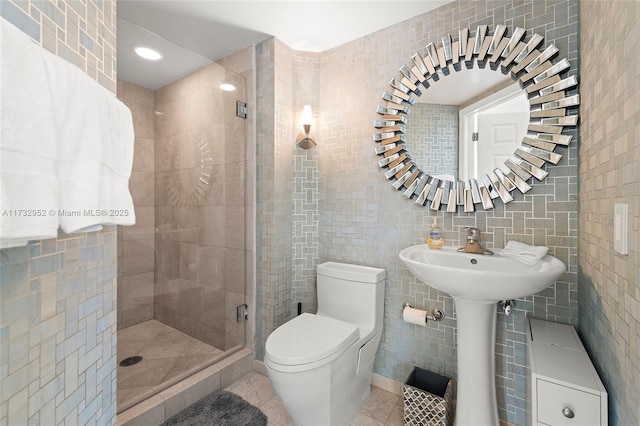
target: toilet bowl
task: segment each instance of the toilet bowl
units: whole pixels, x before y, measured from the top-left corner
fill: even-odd
[[[371,377],[376,353],[381,338],[384,304],[384,282],[386,274],[383,269],[332,262],[327,262],[318,266],[318,314],[305,313],[278,327],[266,340],[264,363],[274,389],[288,411],[294,425],[340,426],[348,424],[355,416],[364,401],[369,398]]]

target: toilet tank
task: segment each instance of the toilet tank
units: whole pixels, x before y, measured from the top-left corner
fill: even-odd
[[[383,269],[358,265],[333,262],[318,264],[317,279],[318,314],[327,316],[357,325],[360,329],[360,334],[362,338],[372,331],[378,331],[382,329],[384,306],[384,299],[386,271]]]

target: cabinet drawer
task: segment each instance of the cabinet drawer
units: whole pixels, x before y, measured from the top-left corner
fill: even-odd
[[[537,413],[538,421],[551,426],[599,426],[601,417],[600,408],[601,404],[599,396],[553,383],[542,380],[537,380]],[[566,417],[563,413],[564,408],[568,408],[574,414],[573,418]]]

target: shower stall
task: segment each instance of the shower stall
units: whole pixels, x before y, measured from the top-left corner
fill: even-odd
[[[247,92],[245,78],[215,62],[157,89],[122,80],[118,80],[118,96],[132,111],[136,135],[133,171],[130,184],[137,220],[136,226],[119,228],[118,235],[118,413],[245,347],[246,322],[244,315],[246,306],[247,270],[251,261],[250,231],[251,196],[247,192],[247,166],[251,155],[247,147],[247,122],[242,114]]]

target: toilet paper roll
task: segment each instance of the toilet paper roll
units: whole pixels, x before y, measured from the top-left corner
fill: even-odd
[[[427,312],[424,310],[417,309],[409,307],[405,307],[403,311],[403,320],[408,323],[422,326],[426,326],[427,322]]]

